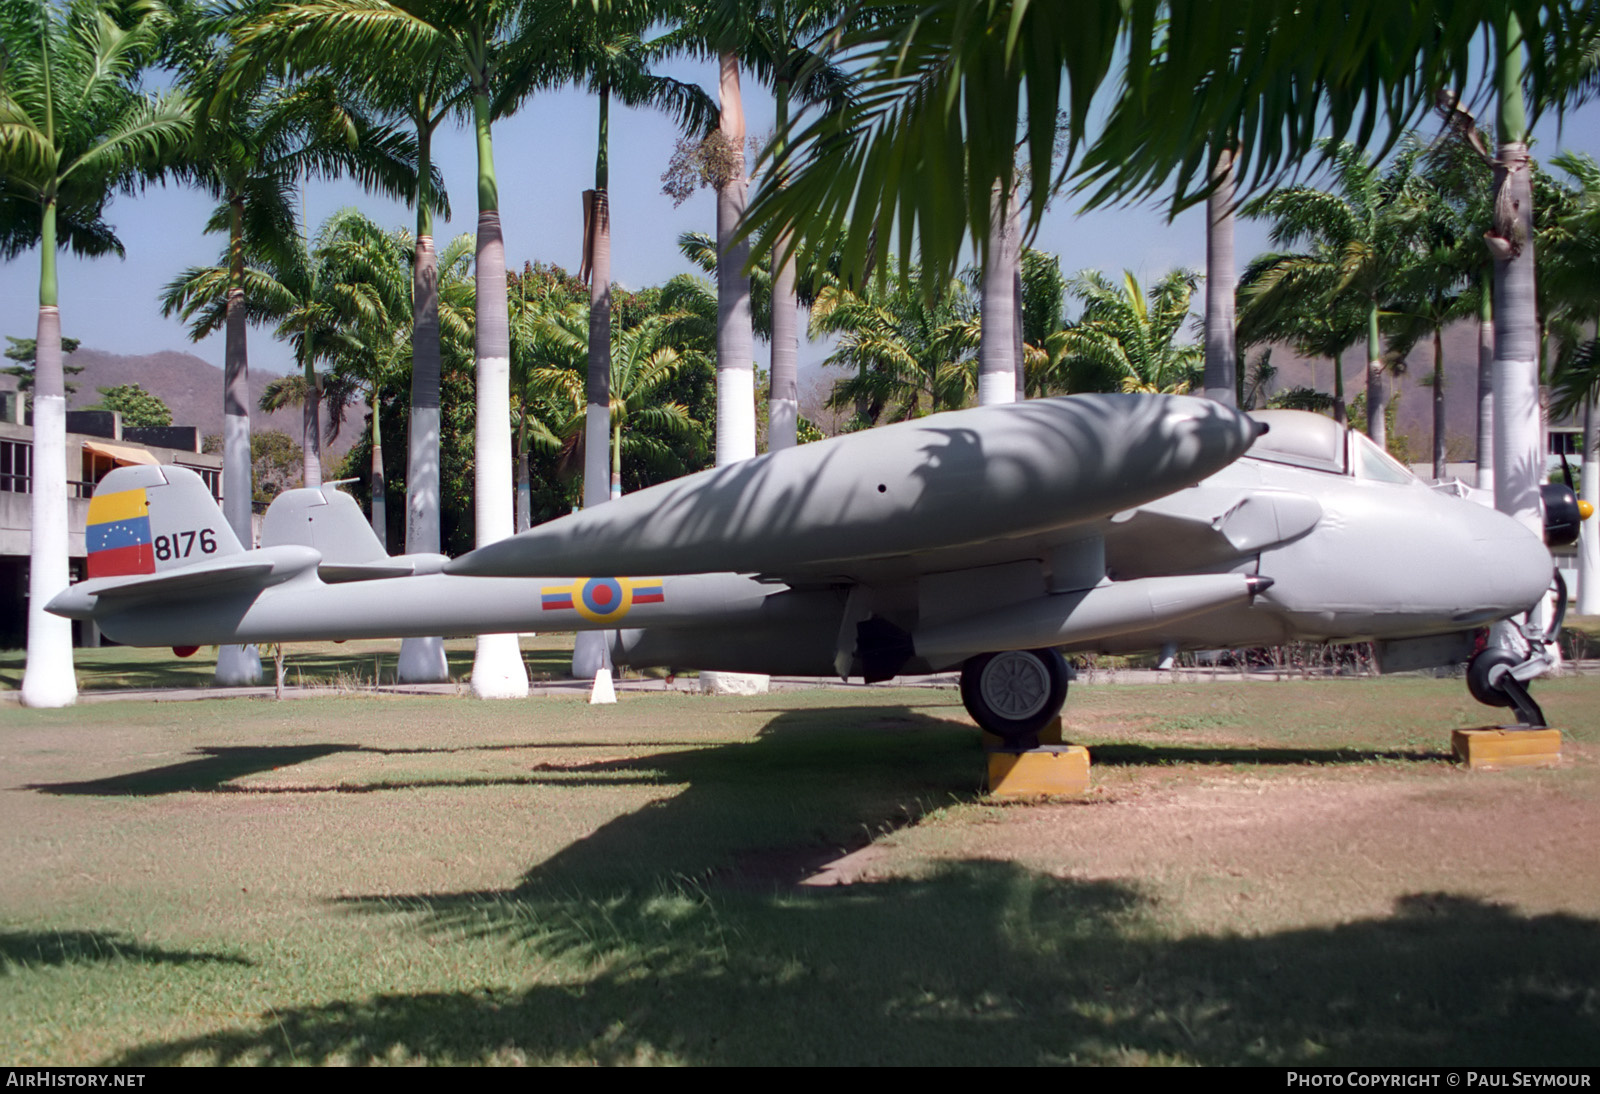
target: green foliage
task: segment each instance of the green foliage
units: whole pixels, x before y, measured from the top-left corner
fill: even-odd
[[[1202,199],[1210,183],[1211,149],[1233,147],[1244,187],[1259,190],[1316,155],[1316,140],[1327,135],[1365,145],[1397,139],[1433,105],[1439,88],[1479,88],[1485,26],[1502,22],[1513,6],[1501,0],[1421,5],[1366,1],[1317,6],[1241,4],[1234,0],[1092,0],[1071,4],[983,0],[934,0],[913,5],[867,5],[870,16],[845,28],[841,43],[861,75],[848,106],[814,112],[766,173],[782,184],[765,186],[753,202],[746,222],[763,241],[784,229],[840,237],[844,271],[858,277],[892,238],[904,267],[915,253],[935,288],[958,267],[967,243],[983,247],[996,195],[1010,194],[1020,175],[1030,230],[1060,189],[1077,184],[1095,203],[1170,192],[1174,210]],[[1565,76],[1592,53],[1592,17],[1578,0],[1518,1],[1535,98],[1554,102]],[[1105,107],[1117,62],[1124,62],[1109,112]],[[1017,168],[1019,140],[1026,144],[1025,166]]]
[[[17,377],[19,392],[30,393],[34,384],[34,366],[36,355],[36,340],[31,338],[24,339],[6,336],[6,341],[10,343],[3,356],[20,363],[0,370],[4,373]],[[80,340],[63,337],[61,341],[62,355],[71,354],[80,346]],[[63,363],[62,370],[65,376],[77,375],[84,371],[83,367]],[[77,385],[69,380],[64,383],[65,392],[72,395],[77,389]]]
[[[834,278],[818,292],[811,313],[811,332],[838,335],[838,347],[826,363],[855,372],[836,384],[829,398],[829,407],[855,410],[857,421],[868,426],[884,421],[900,421],[964,405],[975,392],[979,330],[978,304],[962,280],[951,280],[935,295],[926,291],[916,267],[900,274],[892,270],[854,290]]]
[[[1409,437],[1396,431],[1395,426],[1401,392],[1392,393],[1385,410],[1385,422],[1387,429],[1386,451],[1403,465],[1413,461]],[[1348,425],[1351,430],[1366,434],[1368,421],[1365,392],[1360,392],[1349,402],[1348,415]]]
[[[189,105],[181,95],[148,96],[139,87],[140,72],[156,55],[162,16],[152,5],[123,6],[82,0],[68,5],[9,1],[0,5],[0,176],[0,259],[11,259],[39,244],[46,224],[45,208],[55,210],[54,238],[51,242],[85,258],[123,252],[122,244],[104,218],[105,207],[113,192],[133,189],[166,166],[167,159],[189,132]],[[40,303],[57,304],[52,255]]]
[[[1125,271],[1120,288],[1098,271],[1085,270],[1069,284],[1069,293],[1084,303],[1079,318],[1045,340],[1050,357],[1042,373],[1042,385],[1048,389],[1072,393],[1103,391],[1185,393],[1203,378],[1204,347],[1175,343],[1189,315],[1190,302],[1198,286],[1198,274],[1188,270],[1173,270],[1146,293],[1130,271]]]
[[[287,434],[278,430],[254,430],[251,435],[252,476],[254,484],[253,503],[259,506],[265,506],[282,491],[297,488],[302,484],[303,454],[301,446]],[[216,449],[220,451],[220,437]]]
[[[138,427],[157,427],[170,425],[172,421],[171,411],[161,399],[136,383],[97,388],[102,398],[93,409],[120,412],[124,425]]]

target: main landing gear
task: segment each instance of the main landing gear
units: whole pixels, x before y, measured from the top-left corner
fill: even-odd
[[[960,682],[961,697],[967,710],[981,728],[1005,740],[1008,745],[1024,745],[1059,714],[1067,695],[1069,670],[1060,652],[1054,649],[1003,651],[973,656],[963,664]]]

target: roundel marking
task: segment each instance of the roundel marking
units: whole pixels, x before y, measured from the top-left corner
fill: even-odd
[[[579,591],[578,604],[580,613],[589,619],[602,620],[624,614],[631,605],[627,590],[614,578],[590,578],[583,582]]]

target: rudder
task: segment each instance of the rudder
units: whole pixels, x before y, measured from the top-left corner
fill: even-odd
[[[159,574],[244,551],[200,475],[178,465],[139,465],[116,468],[100,481],[90,501],[86,526],[87,578]]]
[[[355,564],[388,561],[388,554],[370,526],[354,498],[330,486],[319,488],[304,488],[286,491],[275,499],[264,518],[261,531],[261,546],[268,547],[292,544],[314,548],[328,564]]]

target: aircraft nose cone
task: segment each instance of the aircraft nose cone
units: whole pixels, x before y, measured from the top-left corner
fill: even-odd
[[[1471,590],[1470,596],[1475,602],[1494,606],[1505,615],[1521,613],[1532,607],[1551,588],[1554,568],[1552,556],[1542,541],[1515,520],[1495,510],[1480,507],[1474,514],[1470,531],[1473,542],[1471,573],[1463,576],[1462,590]]]

